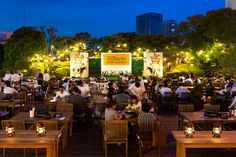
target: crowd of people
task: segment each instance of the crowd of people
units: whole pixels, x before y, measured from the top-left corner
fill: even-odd
[[[204,103],[211,103],[220,102],[221,111],[228,111],[229,109],[236,108],[236,99],[235,95],[236,91],[236,86],[234,82],[234,77],[220,74],[216,76],[204,77],[197,77],[192,74],[180,75],[175,75],[163,78],[151,77],[143,77],[140,79],[135,75],[130,75],[130,76],[121,74],[116,81],[110,81],[105,78],[92,78],[89,80],[85,80],[78,78],[69,78],[59,81],[59,88],[55,91],[51,91],[48,93],[50,86],[50,75],[45,71],[43,74],[39,69],[34,79],[29,80],[25,80],[23,74],[19,70],[14,73],[7,71],[0,84],[3,94],[13,94],[17,93],[19,88],[27,83],[33,83],[34,88],[40,88],[45,95],[52,94],[53,98],[53,101],[67,101],[75,105],[74,110],[75,114],[80,114],[83,110],[85,108],[92,110],[94,109],[95,114],[100,115],[104,114],[101,111],[96,110],[96,104],[105,104],[104,109],[105,107],[104,113],[105,120],[120,119],[124,118],[127,112],[133,112],[137,113],[140,120],[152,120],[156,119],[158,111],[165,109],[165,102],[169,101],[175,105],[182,102],[183,99],[194,104],[194,111],[203,110]]]

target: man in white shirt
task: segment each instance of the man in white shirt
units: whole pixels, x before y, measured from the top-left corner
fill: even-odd
[[[181,94],[184,93],[190,93],[190,91],[186,88],[184,87],[182,83],[179,83],[179,87],[176,91],[176,93],[180,98],[181,96]]]
[[[7,69],[5,76],[3,78],[4,81],[12,81],[12,75],[10,71],[8,70]]]
[[[192,85],[193,85],[193,81],[191,77],[187,77],[189,78],[185,79],[184,83],[185,81],[185,84]]]
[[[50,79],[50,75],[46,72],[48,71],[45,71],[43,77],[43,91],[46,92],[47,92],[48,87]]]
[[[90,89],[88,85],[89,84],[84,83],[82,80],[78,80],[77,82],[79,90],[81,91],[81,95],[84,97],[88,97],[91,96],[90,93]]]
[[[56,92],[56,96],[55,97],[57,100],[62,99],[60,100],[65,100],[69,95],[69,93],[62,87],[60,87],[59,91]]]
[[[133,84],[129,87],[129,89],[133,95],[136,95],[140,101],[142,98],[142,94],[145,90],[145,88],[144,84],[139,83],[141,82],[137,82]]]
[[[168,84],[164,84],[164,87],[159,90],[163,97],[164,95],[164,93],[168,93],[173,91],[169,88],[168,89]]]
[[[50,80],[50,76],[47,72],[46,70],[43,76],[43,80],[47,82]]]
[[[12,76],[12,81],[13,83],[17,83],[20,82],[21,78],[19,74],[17,73],[19,72],[15,72]]]
[[[3,91],[4,94],[14,94],[18,92],[13,88],[10,87],[10,82],[6,82],[6,84],[5,82],[6,86]]]

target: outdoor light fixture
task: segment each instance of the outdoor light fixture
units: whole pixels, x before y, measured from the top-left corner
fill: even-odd
[[[46,133],[46,129],[45,125],[41,122],[39,122],[36,127],[36,132],[38,136],[44,136]]]
[[[10,122],[9,121],[5,129],[6,133],[9,137],[12,137],[15,133],[14,127],[12,123]]]
[[[193,136],[195,132],[194,125],[192,123],[188,123],[185,127],[184,134],[185,132],[186,137],[193,137]]]
[[[220,123],[216,123],[213,128],[212,133],[214,138],[220,138],[222,133],[222,129]]]

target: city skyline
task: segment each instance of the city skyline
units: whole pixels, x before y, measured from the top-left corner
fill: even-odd
[[[4,19],[0,26],[0,31],[14,31],[16,27],[29,26],[41,26],[43,25],[56,27],[59,31],[57,33],[58,35],[67,36],[72,36],[79,32],[89,32],[94,37],[100,37],[118,33],[121,32],[135,32],[135,19],[137,15],[149,12],[163,13],[164,19],[172,19],[177,21],[178,23],[185,20],[188,16],[192,16],[198,14],[205,14],[207,11],[222,8],[226,5],[224,0],[217,0],[217,2],[210,0],[205,0],[201,2],[193,0],[182,0],[181,2],[173,0],[159,0],[161,1],[152,0],[148,1],[142,0],[137,1],[133,0],[128,1],[124,0],[117,1],[113,0],[103,0],[99,1],[93,0],[82,0],[78,1],[72,0],[52,0],[48,1],[44,0],[39,1],[21,0],[6,0],[0,3],[0,9],[4,13],[0,14],[0,19]]]

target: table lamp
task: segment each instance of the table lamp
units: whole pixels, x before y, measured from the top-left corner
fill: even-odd
[[[9,137],[12,137],[15,133],[14,127],[12,123],[10,122],[9,121],[5,129],[6,133]]]
[[[214,138],[220,138],[222,133],[221,123],[220,125],[220,123],[216,123],[213,128],[212,133]]]
[[[41,122],[39,122],[38,124],[37,122],[36,128],[36,132],[38,136],[44,136],[46,133],[46,129],[45,125]]]
[[[194,125],[192,123],[188,123],[185,127],[184,134],[185,132],[186,137],[193,137],[193,136],[195,132]]]

